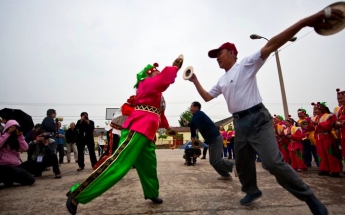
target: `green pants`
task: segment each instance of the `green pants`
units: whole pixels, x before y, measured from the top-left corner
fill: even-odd
[[[80,203],[85,204],[97,197],[109,189],[124,177],[134,164],[139,176],[145,197],[146,198],[157,198],[159,194],[159,183],[157,175],[157,163],[155,151],[156,147],[152,141],[147,139],[144,135],[127,129],[123,129],[121,134],[120,143],[118,148],[112,156],[110,157],[83,182],[79,186],[77,185],[71,188],[71,194],[74,199]]]

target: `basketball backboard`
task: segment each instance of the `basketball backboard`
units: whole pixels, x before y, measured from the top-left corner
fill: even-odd
[[[111,120],[112,119],[114,114],[120,109],[118,108],[106,108],[106,120]]]

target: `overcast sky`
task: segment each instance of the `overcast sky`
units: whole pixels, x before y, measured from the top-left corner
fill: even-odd
[[[64,117],[63,125],[78,120],[81,111],[88,111],[90,119],[94,120],[97,125],[104,127],[106,108],[120,107],[129,96],[135,93],[133,86],[136,81],[136,74],[149,63],[158,62],[161,70],[168,65],[180,54],[185,55],[185,62],[175,82],[164,94],[167,105],[166,114],[171,126],[177,126],[180,113],[186,110],[192,101],[200,101],[205,112],[215,121],[231,116],[228,112],[224,98],[221,96],[207,103],[202,100],[192,83],[182,79],[182,71],[189,65],[193,66],[200,82],[206,90],[210,89],[225,72],[219,68],[215,59],[208,58],[207,52],[228,41],[236,44],[239,59],[252,54],[264,46],[266,40],[250,40],[249,35],[255,33],[270,39],[297,21],[322,9],[335,1],[323,0],[287,0],[283,1],[263,0],[259,1],[209,0],[154,0],[72,1],[68,0],[50,1],[32,1],[2,0],[0,4],[0,68],[1,74],[0,109],[7,107],[21,109],[32,115],[35,123],[42,121],[47,109],[52,108],[57,109],[57,115]],[[284,45],[279,53],[284,79],[289,109],[292,116],[296,116],[296,110],[302,106],[311,113],[312,109],[311,102],[326,101],[332,111],[336,104],[336,87],[345,90],[345,30],[332,36],[320,36],[311,28],[305,28],[298,33],[296,42]],[[258,84],[264,103],[272,114],[284,115],[275,58],[273,54],[257,74]]]

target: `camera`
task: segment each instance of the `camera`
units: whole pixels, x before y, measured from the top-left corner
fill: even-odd
[[[84,116],[85,121],[86,120],[89,120],[88,116]]]
[[[44,139],[47,140],[51,138],[51,136],[47,134],[48,135],[44,135]]]
[[[23,128],[21,126],[17,125],[15,126],[17,130],[17,131],[22,132],[23,132]]]

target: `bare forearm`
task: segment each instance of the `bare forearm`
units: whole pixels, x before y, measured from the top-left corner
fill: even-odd
[[[306,26],[304,20],[301,20],[296,23],[282,32],[270,39],[264,47],[262,48],[261,53],[261,57],[262,59],[266,59],[271,53],[277,50],[283,45],[295,36],[302,28]]]
[[[290,27],[274,37],[266,44],[271,45],[271,42],[274,49],[275,50],[276,50],[283,45],[297,34],[302,28],[306,27],[306,26],[303,19],[299,21]]]

